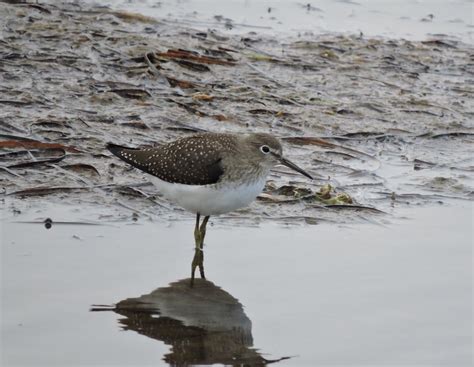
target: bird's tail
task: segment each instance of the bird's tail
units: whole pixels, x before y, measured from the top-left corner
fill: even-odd
[[[119,145],[111,143],[107,143],[106,147],[110,152],[122,160],[137,168],[142,170],[148,172],[150,161],[149,163],[149,159],[152,154],[152,149],[144,149],[132,148]]]
[[[138,149],[136,148],[132,148],[119,145],[112,143],[107,143],[106,147],[111,153],[120,158],[122,158],[122,156],[123,152],[128,151],[133,151]]]

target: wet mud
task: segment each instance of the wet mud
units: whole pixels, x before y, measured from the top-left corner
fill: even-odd
[[[395,207],[448,201],[452,199],[472,200],[474,90],[470,87],[473,74],[473,48],[466,43],[441,37],[420,42],[355,36],[329,35],[273,38],[267,34],[227,35],[214,30],[202,31],[141,15],[78,3],[30,4],[12,4],[1,2],[3,36],[0,46],[0,70],[2,81],[0,92],[0,172],[1,198],[8,213],[19,213],[33,206],[40,208],[43,201],[77,204],[95,204],[111,209],[107,217],[122,220],[138,219],[178,218],[188,215],[160,198],[142,173],[119,162],[105,150],[105,143],[112,142],[134,146],[152,146],[193,133],[207,131],[234,132],[259,131],[270,132],[282,138],[288,156],[317,178],[311,183],[281,167],[273,171],[265,191],[251,207],[228,215],[250,223],[271,220],[308,223],[377,220],[377,213],[396,213]],[[326,202],[319,194],[322,187],[330,187]]]

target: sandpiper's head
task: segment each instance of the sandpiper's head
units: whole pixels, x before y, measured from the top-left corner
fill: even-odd
[[[251,151],[252,156],[263,166],[269,169],[276,165],[281,164],[286,166],[298,172],[313,180],[312,176],[290,161],[283,157],[283,150],[281,144],[278,139],[277,139],[271,135],[263,133],[253,133],[246,135],[245,138]]]

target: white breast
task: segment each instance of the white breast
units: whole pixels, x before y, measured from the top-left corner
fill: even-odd
[[[164,197],[176,204],[194,213],[199,213],[205,216],[223,214],[246,206],[252,202],[263,189],[266,181],[266,175],[263,175],[257,180],[241,185],[237,185],[233,183],[226,185],[219,184],[207,185],[187,185],[167,182],[153,176],[150,179]]]

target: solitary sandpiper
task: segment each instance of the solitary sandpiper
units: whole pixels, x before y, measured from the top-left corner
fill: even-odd
[[[191,279],[194,279],[195,268],[199,265],[200,275],[204,279],[204,271],[202,265],[202,250],[208,221],[211,215],[223,214],[246,206],[254,200],[264,187],[270,169],[276,165],[282,164],[312,179],[311,175],[282,156],[282,145],[276,138],[268,134],[260,133],[239,134],[205,133],[182,138],[170,143],[154,148],[138,149],[121,146],[109,143],[107,147],[113,154],[135,167],[151,175],[150,179],[165,198],[196,214],[196,222],[194,231],[196,254],[193,261]],[[204,218],[200,224],[201,214]]]

